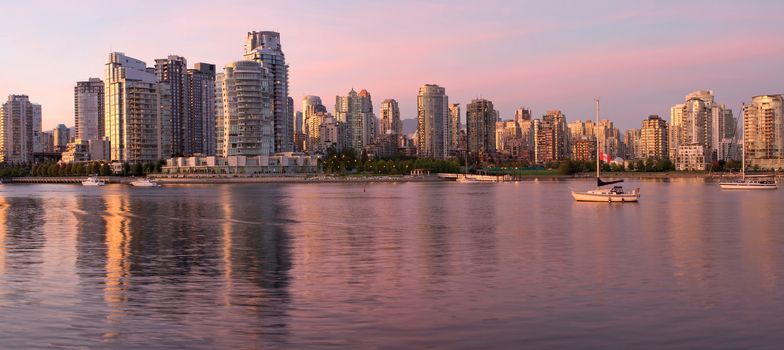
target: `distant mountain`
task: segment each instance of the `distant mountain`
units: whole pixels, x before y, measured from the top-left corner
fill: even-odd
[[[401,119],[403,132],[406,135],[413,133],[417,130],[417,119]]]

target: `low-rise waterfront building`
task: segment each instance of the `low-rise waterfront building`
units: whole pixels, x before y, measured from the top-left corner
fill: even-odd
[[[167,174],[229,174],[244,175],[267,174],[292,174],[315,173],[319,171],[318,162],[318,156],[294,152],[285,152],[267,156],[207,156],[177,157],[168,159],[162,169],[162,173]]]
[[[676,163],[676,169],[680,171],[702,171],[706,170],[706,147],[699,143],[693,143],[691,144],[679,146],[677,150]]]

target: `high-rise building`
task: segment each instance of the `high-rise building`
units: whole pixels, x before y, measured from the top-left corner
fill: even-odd
[[[419,90],[417,101],[418,119],[418,128],[416,138],[417,155],[422,158],[431,158],[442,159],[446,158],[450,155],[451,135],[451,120],[448,107],[448,97],[445,92],[445,88],[439,86],[434,84],[427,84],[422,86]]]
[[[708,160],[720,158],[717,152],[729,126],[734,130],[733,120],[732,111],[725,106],[715,102],[713,92],[706,90],[699,90],[687,95],[683,104],[677,104],[671,108],[670,133],[669,148],[675,150],[682,145],[689,145],[691,150],[695,144],[702,145]]]
[[[304,152],[306,149],[306,135],[304,132],[304,124],[303,113],[300,111],[295,111],[293,119],[294,135],[294,152]],[[293,100],[292,102],[292,111],[293,109]]]
[[[320,151],[324,152],[331,148],[337,151],[341,151],[347,143],[347,138],[345,134],[345,130],[344,123],[340,122],[333,115],[320,111],[315,114],[319,116],[319,120],[323,121],[319,127],[318,140],[314,148]]]
[[[529,108],[525,107],[519,107],[515,112],[515,119],[520,125],[521,121],[530,121],[531,119],[531,112]]]
[[[303,97],[302,104],[302,128],[305,135],[305,151],[312,152],[318,148],[320,136],[319,135],[324,116],[327,114],[327,110],[319,96],[308,95]]]
[[[784,95],[760,95],[752,98],[751,104],[744,106],[743,115],[744,134],[743,141],[745,151],[746,167],[758,167],[762,169],[779,169],[784,168]]]
[[[583,121],[579,120],[574,120],[576,121],[569,122],[567,125],[568,131],[569,129],[570,138],[577,139],[582,136],[589,136],[586,133],[585,123]]]
[[[74,108],[75,116],[74,120],[75,134],[75,139],[88,140],[100,140],[104,135],[104,85],[102,80],[98,78],[89,78],[88,81],[77,82],[74,92]]]
[[[451,152],[459,148],[458,142],[459,142],[458,138],[459,132],[461,128],[460,120],[461,116],[461,109],[459,103],[453,103],[448,105],[449,111],[450,123],[450,146],[449,148]]]
[[[171,143],[167,145],[161,145],[170,150],[171,155],[182,156],[193,154],[191,141],[193,140],[192,129],[190,123],[189,88],[187,62],[184,57],[174,55],[170,55],[165,59],[155,59],[155,71],[158,81],[167,84],[169,91],[165,95],[170,100],[163,102],[169,105],[170,112],[169,123],[171,124],[166,127],[169,133],[163,137]]]
[[[60,152],[64,152],[66,149],[70,139],[70,129],[63,124],[59,124],[52,130],[53,136],[53,146],[55,151]]]
[[[349,142],[346,146],[355,150],[360,153],[364,147],[373,141],[375,134],[375,118],[373,111],[371,96],[367,91],[363,89],[358,93],[352,89],[347,96],[336,96],[335,113],[335,117],[341,122],[345,124],[346,134]]]
[[[402,125],[398,103],[395,99],[387,99],[382,102],[381,107],[381,124],[380,133],[383,134],[402,135]]]
[[[215,113],[215,86],[216,68],[214,64],[202,63],[195,63],[194,68],[187,70],[188,78],[188,102],[189,130],[184,134],[190,138],[185,141],[186,149],[190,149],[192,154],[215,155],[216,151],[216,135],[215,126],[216,122]]]
[[[668,131],[667,122],[657,115],[652,115],[643,121],[640,131],[640,139],[639,143],[640,149],[639,153],[641,159],[654,159],[659,160],[669,158]]]
[[[596,160],[596,138],[583,135],[578,135],[572,142],[572,159],[577,160],[585,161]]]
[[[116,52],[110,54],[105,73],[104,86],[104,119],[105,135],[109,138],[111,160],[131,163],[152,162],[171,156],[169,135],[171,135],[169,128],[171,124],[170,103],[168,83],[158,83],[153,69],[148,69],[143,61]]]
[[[10,95],[7,100],[0,109],[0,162],[11,163],[21,163],[33,161],[33,152],[43,152],[43,145],[41,141],[41,106],[30,102],[28,96],[24,95]]]
[[[629,159],[638,159],[642,158],[641,147],[641,129],[628,129],[624,134],[624,143],[625,149],[624,158]],[[669,155],[669,148],[668,153]]]
[[[525,160],[529,159],[528,150],[528,142],[525,140],[523,135],[530,136],[530,132],[524,132],[520,124],[515,120],[508,121],[502,121],[496,122],[495,133],[496,151],[500,155],[515,160]],[[530,123],[530,120],[522,122],[528,127]]]
[[[569,140],[568,129],[565,115],[559,110],[549,110],[539,121],[534,123],[535,161],[541,163],[563,160],[569,157]]]
[[[468,151],[474,154],[487,154],[494,153],[496,149],[495,130],[497,117],[491,101],[484,99],[475,99],[466,106],[466,127],[468,147]]]
[[[289,67],[286,63],[282,47],[279,33],[273,31],[247,32],[244,59],[259,62],[265,70],[263,78],[269,80],[270,90],[270,105],[274,127],[274,138],[275,152],[290,152],[293,148],[293,118],[289,106],[289,80],[288,71]]]
[[[274,153],[275,141],[274,135],[272,110],[266,105],[270,100],[265,98],[268,80],[264,78],[264,68],[256,61],[245,60],[231,63],[226,66],[222,73],[217,74],[215,91],[216,97],[216,113],[217,155],[226,157],[231,156],[247,156],[270,155]]]

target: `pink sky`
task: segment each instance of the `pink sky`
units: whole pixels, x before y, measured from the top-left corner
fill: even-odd
[[[298,108],[303,94],[320,95],[331,110],[335,95],[366,88],[372,95],[377,109],[385,98],[397,98],[404,118],[415,117],[417,89],[424,83],[444,85],[451,100],[464,105],[477,96],[492,100],[504,119],[511,117],[516,106],[530,106],[537,116],[552,108],[562,109],[569,120],[592,118],[592,98],[601,95],[603,116],[614,120],[621,128],[638,127],[645,116],[656,113],[669,118],[668,109],[693,90],[714,89],[717,100],[735,109],[756,94],[784,93],[784,22],[779,17],[784,4],[776,1],[660,1],[643,4],[625,1],[413,1],[355,2],[334,0],[261,2],[149,1],[120,6],[99,1],[33,1],[3,5],[0,38],[3,53],[0,57],[0,95],[28,94],[33,101],[43,105],[45,130],[61,123],[73,126],[73,87],[76,81],[103,76],[103,66],[110,51],[120,51],[153,65],[154,59],[173,54],[185,56],[191,65],[197,62],[215,63],[219,68],[241,57],[245,33],[252,30],[279,30],[290,69],[290,92]]]

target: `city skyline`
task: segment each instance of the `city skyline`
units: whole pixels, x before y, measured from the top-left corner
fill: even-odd
[[[561,109],[571,120],[592,118],[592,97],[602,96],[604,118],[612,119],[622,130],[638,127],[640,121],[652,113],[667,117],[671,105],[693,90],[714,90],[717,99],[739,112],[741,101],[749,102],[750,96],[783,93],[784,72],[776,66],[784,59],[784,39],[774,33],[784,31],[784,24],[771,17],[784,5],[769,0],[751,3],[669,2],[646,5],[611,2],[538,4],[497,1],[478,6],[476,2],[403,2],[358,4],[352,7],[325,3],[245,4],[245,11],[214,11],[214,4],[199,2],[158,4],[147,2],[125,7],[122,13],[88,1],[74,4],[49,3],[35,8],[36,16],[21,15],[34,10],[30,4],[7,6],[2,28],[1,44],[16,49],[0,58],[3,67],[40,66],[48,69],[32,70],[7,69],[1,76],[0,95],[25,94],[43,106],[43,129],[48,130],[61,123],[73,126],[73,84],[101,75],[108,52],[119,51],[147,62],[170,55],[180,55],[194,62],[213,62],[219,70],[243,54],[243,32],[271,29],[280,32],[290,70],[290,95],[296,101],[307,95],[322,96],[333,111],[332,98],[354,88],[371,90],[378,100],[395,99],[399,102],[402,120],[416,118],[416,91],[422,84],[437,84],[448,89],[451,101],[465,104],[478,97],[492,100],[504,119],[511,119],[517,107],[529,106],[537,118],[550,109]],[[60,53],[55,60],[43,53],[48,50]],[[390,30],[376,24],[401,23]],[[210,17],[208,22],[191,20]],[[223,6],[236,8],[241,2]]]

